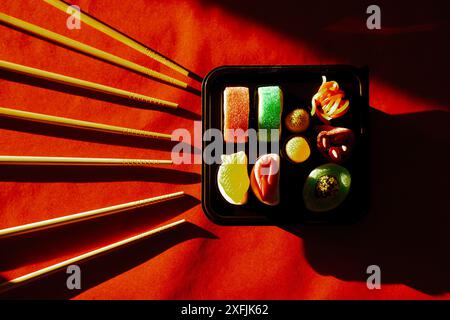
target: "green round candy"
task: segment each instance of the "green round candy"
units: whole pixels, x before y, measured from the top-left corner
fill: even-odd
[[[331,210],[339,206],[345,199],[349,193],[351,181],[351,176],[348,170],[345,168],[336,164],[329,163],[315,168],[309,175],[304,185],[303,192],[303,196],[306,207],[308,209],[315,212],[322,212]]]

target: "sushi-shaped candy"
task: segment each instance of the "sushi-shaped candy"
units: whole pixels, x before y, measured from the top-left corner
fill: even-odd
[[[276,154],[266,154],[257,159],[251,173],[251,187],[256,197],[262,202],[268,205],[277,205],[279,202],[279,189],[280,167],[280,157]]]
[[[218,187],[220,192],[227,202],[236,205],[241,205],[247,202],[248,195],[247,193],[250,183],[248,175],[247,166],[248,161],[245,152],[241,151],[240,152],[228,155],[222,155],[221,157],[222,163],[219,168],[217,177]]]
[[[339,206],[345,199],[349,193],[351,182],[351,176],[347,169],[336,164],[330,163],[318,167],[311,172],[305,182],[303,190],[303,196],[306,208],[315,212],[322,212],[331,210]]]
[[[320,120],[324,123],[327,124],[333,119],[339,118],[346,113],[349,109],[349,100],[344,99],[345,94],[344,91],[339,88],[339,84],[335,81],[326,81],[326,77],[322,75],[322,84],[316,94],[313,96],[312,101],[311,116],[317,115]]]
[[[337,163],[341,163],[346,161],[349,157],[353,149],[355,141],[355,137],[353,132],[349,129],[345,128],[328,126],[319,126],[315,129],[318,131],[317,139],[316,143],[319,150],[329,161]]]
[[[308,113],[306,110],[302,109],[295,109],[288,114],[285,119],[285,125],[288,130],[294,133],[299,133],[307,130],[308,127],[310,122],[310,118]]]
[[[249,89],[246,87],[227,87],[224,91],[224,141],[227,143],[243,143],[247,142],[248,138],[249,112]]]
[[[296,164],[301,163],[307,160],[310,156],[311,152],[310,147],[306,139],[300,136],[297,136],[290,139],[289,139],[285,146],[285,153],[289,160]]]
[[[281,117],[283,106],[283,94],[281,89],[277,86],[269,86],[265,87],[258,87],[258,119],[259,139],[265,141],[278,140],[280,136],[281,132]],[[271,129],[278,129],[279,134],[276,136],[271,136]]]

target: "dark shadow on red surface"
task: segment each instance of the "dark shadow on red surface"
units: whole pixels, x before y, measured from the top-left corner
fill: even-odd
[[[54,274],[39,279],[33,282],[11,290],[1,295],[0,299],[69,299],[87,290],[142,264],[151,259],[163,253],[178,244],[192,239],[201,238],[216,239],[217,237],[208,231],[190,223],[187,223],[174,230],[169,230],[161,234],[106,254],[85,262],[78,264],[81,269],[81,290],[68,290],[66,286],[67,276],[65,268]],[[155,268],[154,273],[162,273],[166,271]],[[148,291],[153,290],[152,283],[148,283]],[[128,290],[126,282],[121,290]]]
[[[201,176],[197,173],[164,168],[162,167],[137,167],[127,166],[115,167],[111,166],[107,167],[103,166],[54,166],[2,165],[0,168],[0,181],[25,182],[103,182],[126,181],[134,181],[157,182],[176,184],[193,184],[201,182]]]
[[[371,201],[369,213],[365,219],[359,223],[347,226],[327,226],[291,227],[286,229],[303,239],[306,257],[311,266],[320,274],[332,276],[345,281],[367,281],[366,267],[374,264],[380,266],[382,284],[398,283],[407,285],[425,293],[436,295],[450,292],[450,257],[449,253],[450,237],[450,218],[448,206],[450,164],[450,112],[428,112],[390,116],[372,108],[370,117],[371,122]]]
[[[79,255],[75,252],[86,252],[101,246],[144,232],[165,222],[198,205],[199,200],[191,196],[187,195],[181,198],[159,203],[142,208],[117,213],[111,215],[73,223],[48,229],[0,239],[0,270],[5,271],[58,257],[61,253]],[[76,212],[62,212],[59,216],[71,214]],[[14,248],[13,252],[9,248]]]
[[[447,201],[448,195],[450,124],[449,113],[432,112],[391,116],[372,110],[372,161],[371,174],[372,200],[371,209],[366,219],[359,224],[339,227],[323,227],[317,226],[288,228],[303,239],[307,258],[313,268],[321,274],[349,281],[367,281],[366,267],[374,263],[381,267],[383,283],[401,283],[427,293],[436,295],[450,291],[450,258],[448,254],[450,219]],[[450,2],[441,0],[418,3],[381,0],[375,3],[366,1],[311,1],[281,0],[276,3],[265,1],[202,0],[207,5],[219,5],[235,14],[256,22],[268,28],[297,40],[301,45],[313,50],[327,63],[334,61],[355,65],[369,65],[372,78],[376,78],[385,84],[410,96],[447,106],[449,102],[447,90],[441,90],[443,83],[447,83],[450,47],[445,40],[449,37],[448,13],[450,9]],[[381,9],[382,30],[368,30],[366,26],[367,6],[377,4]],[[391,111],[396,112],[393,104]]]
[[[0,116],[0,128],[17,131],[48,136],[60,137],[65,139],[85,141],[110,145],[115,145],[126,146],[135,148],[161,150],[166,151],[171,151],[172,149],[178,142],[175,141],[161,140],[136,136],[128,136],[111,133],[74,128],[42,123],[33,122],[20,119],[4,118]]]
[[[184,118],[195,121],[201,121],[201,114],[198,114],[187,109],[183,107],[179,107],[176,109],[166,111],[177,116]]]
[[[144,102],[129,99],[87,89],[72,86],[43,79],[40,79],[26,75],[18,74],[8,71],[1,70],[0,74],[0,78],[6,80],[47,89],[61,92],[73,95],[81,96],[124,106],[149,110],[158,110],[181,117],[192,120],[201,120],[201,115],[200,115],[185,108],[187,106],[183,106],[176,108],[172,108],[164,107]]]
[[[450,34],[448,16],[450,9],[450,2],[442,0],[433,0],[417,3],[406,1],[339,1],[304,1],[292,0],[268,1],[251,0],[245,1],[223,0],[203,0],[205,5],[220,5],[236,14],[253,20],[264,26],[292,37],[308,47],[319,52],[322,59],[327,59],[326,63],[333,61],[355,65],[369,65],[372,77],[378,78],[385,83],[410,94],[433,102],[448,105],[449,101],[446,90],[441,89],[443,84],[448,82],[447,71],[449,67],[450,45],[442,39],[448,39]],[[377,4],[381,9],[381,30],[369,30],[366,26],[366,21],[369,16],[366,12],[368,5]]]

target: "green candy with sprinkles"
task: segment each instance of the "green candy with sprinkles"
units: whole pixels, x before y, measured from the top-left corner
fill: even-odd
[[[309,175],[305,182],[303,190],[303,196],[305,203],[306,209],[316,212],[322,212],[331,210],[337,208],[346,198],[350,190],[351,180],[351,175],[347,169],[339,165],[331,163],[328,163],[315,168]]]
[[[283,94],[281,88],[278,86],[265,86],[258,88],[258,119],[259,139],[262,140],[272,141],[273,140],[278,140],[281,133],[281,117],[283,106]],[[278,136],[272,136],[271,129],[277,129],[279,133]]]

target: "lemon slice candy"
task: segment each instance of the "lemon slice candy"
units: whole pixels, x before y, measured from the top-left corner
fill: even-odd
[[[240,152],[228,155],[221,155],[222,164],[219,168],[217,178],[219,190],[223,197],[230,203],[236,205],[241,205],[246,203],[248,198],[247,193],[250,183],[247,168],[248,161],[245,152],[241,151]]]

